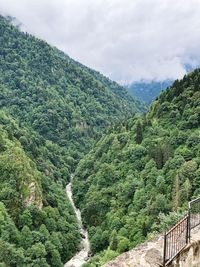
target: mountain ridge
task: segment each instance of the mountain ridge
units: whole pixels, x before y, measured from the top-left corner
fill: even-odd
[[[156,81],[152,80],[154,81],[143,81],[135,82],[129,85],[127,85],[125,86],[131,94],[132,95],[138,98],[139,100],[144,102],[145,104],[150,105],[152,101],[156,99],[163,90],[165,90],[172,85],[174,81],[172,80]]]
[[[1,86],[2,96],[4,101],[3,108],[7,105],[7,109],[22,122],[33,128],[46,138],[58,143],[64,138],[69,139],[75,150],[80,148],[79,144],[72,138],[74,134],[80,139],[83,146],[92,141],[92,135],[98,135],[102,128],[109,124],[112,121],[122,118],[128,114],[138,110],[136,101],[132,99],[124,88],[120,87],[115,83],[108,81],[106,86],[94,77],[90,72],[94,72],[96,77],[97,73],[73,61],[67,56],[63,57],[59,56],[57,51],[46,43],[26,33],[20,32],[13,26],[9,25],[1,16],[2,49],[2,67]],[[63,121],[64,117],[68,128],[68,135],[64,134],[62,129]],[[8,99],[15,93],[14,101],[6,103],[6,98]],[[21,105],[21,112],[15,110],[15,105]],[[84,136],[91,135],[84,143]],[[12,84],[9,78],[10,74],[12,78]],[[100,75],[100,79],[107,80]],[[60,132],[65,135],[61,137]],[[30,98],[30,93],[34,96]],[[112,92],[116,90],[117,94]],[[10,71],[6,71],[9,67]],[[28,125],[26,117],[28,117]]]

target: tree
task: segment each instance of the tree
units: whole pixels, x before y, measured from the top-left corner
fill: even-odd
[[[117,235],[117,231],[114,229],[111,234],[110,239],[110,245],[109,246],[111,250],[116,251],[117,250],[118,242]]]
[[[130,242],[128,238],[124,237],[119,241],[117,248],[117,251],[120,253],[122,253],[129,250],[130,244]]]
[[[173,205],[173,211],[176,211],[177,213],[179,206],[180,208],[180,182],[178,173],[175,177],[174,182],[172,195]]]
[[[20,243],[23,248],[26,249],[30,247],[31,247],[31,246],[33,242],[32,234],[28,226],[25,225],[22,229],[21,234]]]
[[[143,129],[140,121],[138,119],[136,126],[136,133],[135,140],[137,144],[141,144],[141,143],[143,139]]]
[[[37,243],[28,248],[26,252],[27,256],[28,256],[33,260],[45,258],[46,254],[47,254],[45,248],[45,246],[41,243]]]
[[[20,227],[24,227],[22,226],[27,225],[29,227],[33,226],[32,225],[32,218],[29,210],[28,209],[24,209],[26,210],[19,216],[19,223]]]
[[[59,254],[58,250],[54,249],[52,252],[51,261],[51,266],[54,267],[62,267],[63,265],[62,261],[61,260],[60,254]]]
[[[187,177],[185,181],[186,182],[184,182],[182,187],[181,194],[182,201],[184,201],[188,202],[190,200],[190,196],[192,187],[189,179]]]
[[[39,231],[42,235],[43,239],[42,241],[44,242],[48,240],[50,235],[49,232],[44,224],[42,224],[39,229]]]

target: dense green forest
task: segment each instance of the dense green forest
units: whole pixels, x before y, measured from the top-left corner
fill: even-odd
[[[7,20],[0,16],[1,67],[0,86],[1,96],[0,107],[8,110],[11,115],[19,120],[21,124],[32,128],[45,138],[54,142],[65,148],[75,161],[81,157],[91,146],[99,136],[103,129],[112,123],[134,112],[143,110],[143,106],[132,98],[125,89],[107,79],[100,74],[83,66],[49,45],[45,42],[25,33],[21,32],[13,26],[9,24]]]
[[[54,172],[56,172],[56,167],[53,162],[54,158],[59,157],[55,153],[57,147],[52,145],[49,141],[46,146],[44,140],[32,132],[28,131],[20,126],[12,119],[7,116],[4,112],[0,112],[0,262],[1,266],[63,266],[62,263],[71,258],[78,248],[80,237],[78,227],[73,209],[65,195],[61,182],[55,182]]]
[[[42,267],[60,267],[76,253],[81,237],[73,209],[65,194],[64,187],[69,180],[70,174],[74,172],[73,190],[75,202],[82,212],[84,225],[88,228],[91,244],[91,252],[94,256],[86,266],[97,267],[121,253],[128,250],[166,228],[184,214],[189,199],[200,195],[200,70],[198,69],[176,82],[154,101],[146,114],[137,114],[145,110],[144,105],[132,98],[124,88],[106,78],[99,73],[84,66],[45,42],[21,31],[12,25],[10,18],[0,17],[1,68],[0,83],[0,267],[23,267],[27,266]]]
[[[75,254],[79,247],[80,235],[75,215],[72,207],[65,194],[64,187],[79,160],[92,146],[101,135],[105,128],[136,112],[143,111],[144,107],[141,103],[133,99],[124,88],[106,78],[99,73],[88,68],[73,60],[63,53],[45,42],[21,31],[12,25],[12,19],[0,16],[0,41],[1,45],[0,56],[0,183],[0,267],[19,267],[28,266],[41,267],[45,266],[60,267]]]
[[[159,232],[167,228],[183,215],[189,200],[200,195],[200,68],[179,81],[175,81],[171,88],[163,92],[157,100],[153,102],[147,114],[143,116],[135,116],[111,127],[90,152],[79,163],[75,173],[73,188],[76,204],[81,208],[84,223],[88,228],[90,237],[92,253],[96,256],[85,266],[99,266],[121,253],[130,249]]]

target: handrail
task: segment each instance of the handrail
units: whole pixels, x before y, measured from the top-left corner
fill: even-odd
[[[197,226],[200,225],[200,197],[193,200],[188,203],[189,207],[187,215],[182,218],[179,222],[164,234],[164,244],[163,261],[163,265],[164,267],[168,265],[182,250],[190,241],[191,234],[191,230]]]
[[[169,232],[164,233],[167,235],[171,232],[183,221],[189,216],[187,215],[185,216],[174,226],[169,230],[167,231]]]
[[[191,207],[191,205],[196,203],[200,202],[200,198],[195,198],[197,199],[192,200],[188,203],[189,205],[189,210]]]

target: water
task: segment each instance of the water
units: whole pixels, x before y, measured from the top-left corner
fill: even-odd
[[[89,258],[90,246],[87,230],[83,228],[81,214],[80,210],[76,208],[76,207],[73,200],[72,189],[72,183],[73,175],[71,175],[71,179],[70,183],[66,186],[66,193],[74,209],[77,219],[80,231],[81,237],[81,241],[80,246],[81,250],[71,259],[63,266],[66,267],[80,267],[85,263],[86,263]]]

